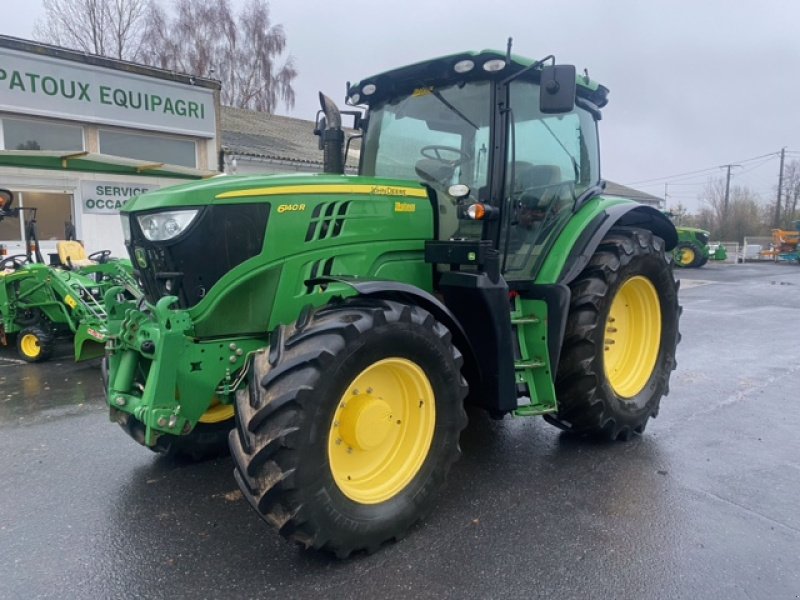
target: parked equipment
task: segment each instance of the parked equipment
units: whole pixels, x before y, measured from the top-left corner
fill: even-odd
[[[348,88],[348,102],[368,109],[354,124],[363,131],[359,176],[342,175],[345,152],[340,110],[325,96],[317,126],[325,153],[326,174],[217,178],[147,193],[129,202],[121,211],[126,242],[146,299],[140,306],[109,293],[108,398],[112,417],[137,441],[157,451],[203,456],[216,449],[229,431],[237,481],[248,502],[280,534],[300,544],[346,556],[400,537],[429,510],[459,450],[458,436],[466,424],[465,400],[496,417],[542,415],[558,428],[611,440],[626,440],[641,432],[656,413],[674,367],[680,309],[669,253],[678,239],[671,221],[654,208],[602,194],[596,124],[609,90],[552,58],[531,62],[508,52],[467,52],[418,63],[371,77]]]
[[[709,244],[710,232],[697,228],[677,226],[678,242],[673,251],[673,259],[675,264],[680,267],[689,268],[698,268],[703,266],[708,262],[710,255]]]
[[[103,355],[105,340],[105,312],[102,295],[111,287],[122,286],[130,299],[137,293],[129,261],[109,261],[107,251],[93,255],[98,261],[88,259],[78,242],[59,242],[59,253],[65,257],[63,263],[56,267],[43,264],[36,234],[35,213],[29,221],[26,238],[27,254],[0,256],[0,344],[7,345],[11,336],[16,337],[16,345],[20,357],[27,362],[40,362],[50,357],[56,338],[62,335],[74,335],[75,360],[82,360]],[[0,189],[0,219],[18,216],[20,209],[12,208],[13,197],[10,191]]]
[[[794,221],[795,230],[786,230],[776,229],[772,230],[772,242],[769,251],[763,253],[776,261],[785,261],[800,262],[800,221]]]

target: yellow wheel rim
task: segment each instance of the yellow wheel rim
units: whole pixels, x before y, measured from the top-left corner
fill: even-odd
[[[688,247],[680,250],[678,260],[678,264],[681,266],[686,266],[692,264],[694,261],[696,256],[694,250]]]
[[[29,333],[23,336],[20,342],[20,347],[25,356],[29,358],[37,358],[41,352],[41,348],[37,336]]]
[[[216,403],[210,408],[199,418],[199,422],[204,423],[218,423],[234,418],[234,409],[233,405],[220,404],[215,398]]]
[[[660,347],[661,331],[661,310],[657,291],[650,280],[642,276],[634,276],[623,283],[613,300],[606,325],[604,349],[604,365],[606,378],[617,395],[623,398],[631,398],[638,394],[646,385],[655,367]]]
[[[431,384],[424,371],[412,361],[401,358],[388,358],[372,364],[356,376],[339,401],[330,427],[328,443],[328,460],[334,480],[344,495],[360,504],[376,504],[389,500],[403,490],[418,473],[429,452],[435,429],[435,398]]]

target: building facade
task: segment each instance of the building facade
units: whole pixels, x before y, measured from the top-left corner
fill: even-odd
[[[125,255],[118,211],[126,199],[146,191],[216,174],[219,161],[219,82],[144,66],[0,35],[0,187],[14,191],[15,205],[24,208],[19,218],[0,221],[0,243],[8,247],[9,254],[24,253],[24,233],[34,214],[43,253],[54,252],[56,241],[73,236],[83,241],[88,252],[109,249],[116,255]]]

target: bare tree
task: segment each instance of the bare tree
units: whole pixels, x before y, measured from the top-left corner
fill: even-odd
[[[784,172],[784,184],[785,196],[783,200],[783,205],[782,218],[780,222],[781,226],[787,229],[791,228],[794,221],[800,219],[797,212],[798,202],[800,199],[800,160],[793,160],[786,165]]]
[[[34,38],[43,42],[76,49],[89,53],[134,61],[138,60],[145,23],[145,17],[149,4],[149,0],[44,0],[45,17],[36,22],[34,30]]]
[[[282,26],[271,24],[268,4],[262,0],[250,0],[236,16],[229,0],[175,0],[173,16],[152,2],[143,43],[142,61],[153,66],[219,79],[222,83],[221,100],[224,105],[273,112],[281,100],[288,108],[294,106],[295,95],[292,83],[298,73],[291,55],[280,63],[286,47],[286,36]]]
[[[764,219],[765,214],[764,209],[760,206],[758,195],[745,186],[731,186],[728,204],[725,204],[725,179],[716,179],[709,181],[701,197],[706,205],[700,212],[697,220],[698,226],[711,230],[712,238],[731,241],[735,240],[740,241],[746,236],[761,235],[768,235],[769,230]]]

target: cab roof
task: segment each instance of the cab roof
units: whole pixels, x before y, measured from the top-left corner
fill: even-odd
[[[348,86],[348,98],[352,98],[358,93],[358,98],[354,103],[373,105],[385,99],[410,92],[421,87],[438,86],[476,80],[497,80],[504,79],[534,64],[535,60],[512,54],[509,63],[498,70],[489,72],[482,67],[490,61],[502,60],[505,64],[507,56],[504,52],[488,49],[479,51],[467,51],[427,60],[380,73]],[[591,79],[586,75],[578,75],[577,80],[577,95],[601,108],[607,104],[608,88]],[[474,65],[468,72],[455,72],[455,64],[471,61]],[[541,65],[522,76],[538,82],[541,72]],[[372,93],[365,93],[365,88],[370,91],[369,85],[375,86]]]

